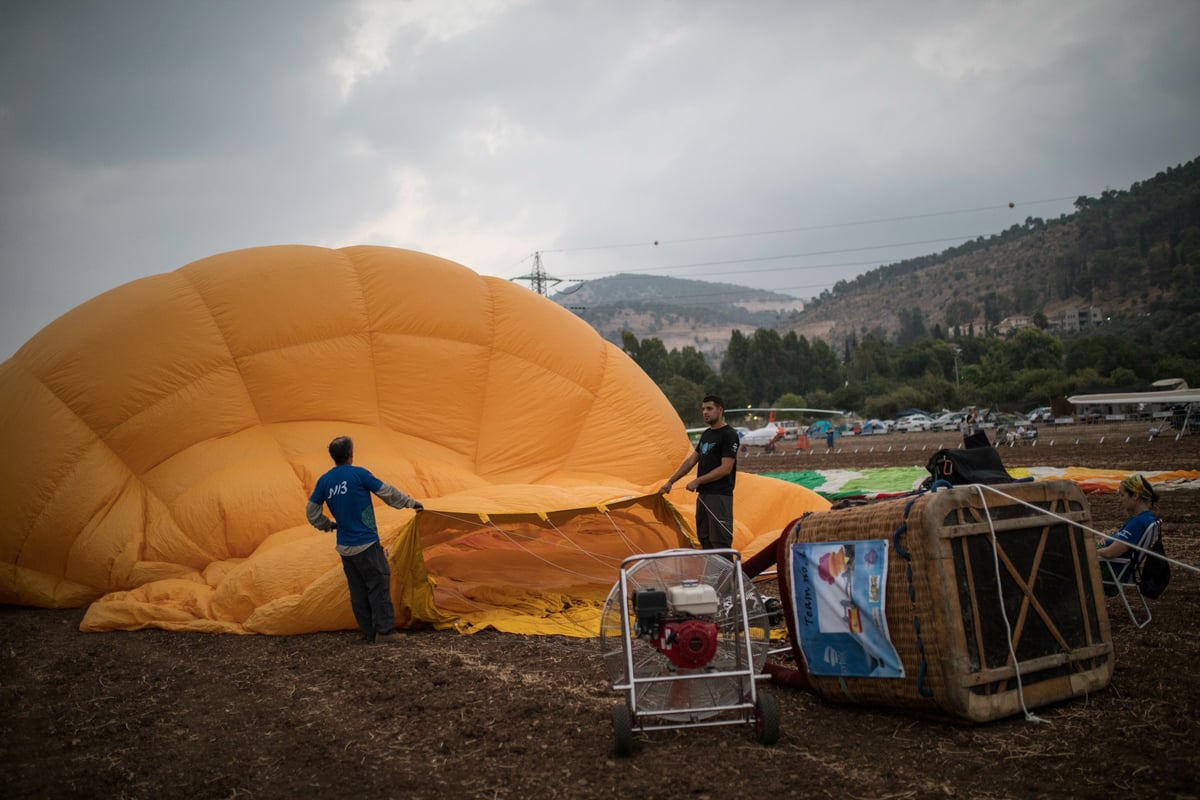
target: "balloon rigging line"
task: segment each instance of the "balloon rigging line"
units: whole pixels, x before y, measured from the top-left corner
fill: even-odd
[[[712,520],[718,523],[723,530],[728,533],[732,541],[733,533],[732,529],[728,528],[720,518],[715,514],[711,510],[703,498],[703,495],[697,493],[697,500],[704,508]]]
[[[620,527],[612,516],[611,512],[606,509],[603,513],[617,534],[625,544],[630,554],[636,554],[638,551],[626,534]]]
[[[534,559],[563,572],[592,582],[605,582],[607,578],[579,572],[553,562],[534,552],[517,539],[517,535],[504,530],[489,519],[487,523],[475,522],[443,512],[432,511],[432,513],[451,519],[464,525],[473,525],[474,527],[488,529],[495,532],[515,546],[519,550]],[[526,537],[531,541],[537,537]]]
[[[565,532],[561,530],[551,521],[547,514],[546,523],[568,543],[586,557],[604,565],[610,567],[620,562],[621,559],[589,552],[578,543],[569,537]]]
[[[1007,633],[1006,640],[1010,659],[1013,665],[1017,686],[1017,695],[1026,721],[1046,723],[1045,720],[1031,713],[1026,705],[1020,663],[1015,652],[1012,629],[1005,604],[999,557],[999,547],[994,524],[987,501],[983,494],[982,484],[975,484],[977,491],[986,516],[992,544],[995,575],[999,609]]]
[[[1112,537],[1113,533],[1103,532],[1040,507],[1027,502],[997,489],[993,485],[979,484],[980,489],[989,491],[1007,499],[1028,507],[1041,514],[1052,517],[1073,526],[1078,527],[1091,533],[1097,537],[1107,539]],[[1136,544],[1126,543],[1129,548],[1163,560],[1187,570],[1200,574],[1200,567],[1172,558]]]

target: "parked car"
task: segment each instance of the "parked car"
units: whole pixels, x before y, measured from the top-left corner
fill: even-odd
[[[929,429],[939,431],[955,431],[959,429],[960,423],[964,416],[961,412],[947,412],[934,418]]]
[[[1052,422],[1054,418],[1051,407],[1038,407],[1026,414],[1027,421],[1033,423],[1048,422]]]
[[[913,414],[898,420],[895,425],[895,430],[899,432],[909,432],[930,431],[933,421],[929,416],[921,414]]]

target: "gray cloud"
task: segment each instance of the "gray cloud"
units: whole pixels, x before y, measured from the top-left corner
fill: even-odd
[[[550,270],[570,279],[636,270],[744,283],[806,296],[875,266],[997,232],[1030,216],[1057,217],[1079,195],[1119,188],[1200,155],[1200,59],[1193,45],[1200,7],[1188,0],[1134,7],[1121,2],[1005,3],[558,3],[545,0],[441,3],[216,2],[0,2],[0,358],[58,315],[112,286],[224,250],[290,241],[335,246],[364,242],[425,249],[489,274],[516,276],[540,249]]]

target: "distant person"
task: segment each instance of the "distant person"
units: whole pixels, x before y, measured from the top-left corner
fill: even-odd
[[[960,424],[960,428],[964,448],[985,447],[991,444],[982,428],[983,420],[976,407],[971,406]]]
[[[708,395],[703,398],[701,409],[703,420],[708,427],[701,435],[694,449],[660,489],[658,493],[669,493],[675,482],[697,465],[697,476],[686,484],[686,490],[698,493],[695,513],[697,535],[703,549],[731,548],[733,541],[733,496],[736,477],[736,463],[739,446],[739,439],[735,430],[724,421],[724,401],[717,395]]]
[[[394,487],[381,481],[364,468],[353,465],[354,446],[350,437],[343,436],[333,439],[327,448],[335,465],[318,480],[306,506],[307,519],[313,527],[326,532],[336,530],[336,549],[340,556],[349,588],[352,611],[363,636],[371,643],[392,643],[404,637],[395,630],[394,610],[390,594],[390,566],[378,535],[371,494],[377,495],[388,505],[399,509],[408,508],[423,511],[423,504]],[[330,520],[322,511],[323,504],[328,506],[335,519]]]
[[[1106,594],[1114,595],[1120,592],[1118,584],[1129,579],[1132,566],[1141,560],[1143,554],[1130,546],[1141,544],[1147,530],[1158,518],[1154,508],[1158,501],[1158,494],[1143,476],[1135,473],[1124,478],[1119,485],[1118,493],[1122,511],[1130,517],[1118,532],[1106,538],[1097,551],[1097,555],[1103,560],[1100,565]]]
[[[835,432],[831,425],[826,431],[826,437],[827,447],[830,451],[834,448]]]

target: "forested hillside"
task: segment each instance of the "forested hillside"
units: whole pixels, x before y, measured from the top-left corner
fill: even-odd
[[[600,280],[585,298],[604,311],[602,319],[579,313],[628,352],[662,388],[685,420],[696,422],[698,399],[707,390],[724,394],[729,405],[803,405],[844,408],[871,416],[887,416],[904,407],[955,408],[971,403],[1018,411],[1079,390],[1146,387],[1155,379],[1174,376],[1200,386],[1200,158],[1125,189],[1077,199],[1075,213],[1052,220],[1032,218],[1005,231],[937,254],[889,265],[836,285],[800,312],[754,311],[751,301],[779,302],[741,287],[657,278],[643,285],[656,288],[624,303],[604,296]],[[1060,329],[1051,324],[1062,310],[1090,307],[1100,310],[1082,330]],[[654,333],[640,339],[620,324],[637,317],[637,329]],[[711,300],[723,293],[730,297],[730,311]],[[706,296],[704,306],[689,307],[685,297]],[[670,290],[677,282],[690,284],[686,292]]]
[[[1144,313],[1160,307],[1195,308],[1200,294],[1200,158],[1119,191],[1106,191],[1098,198],[1080,197],[1075,202],[1076,213],[1051,220],[1031,217],[1001,233],[972,241],[937,254],[885,266],[838,284],[815,298],[798,318],[783,328],[811,335],[816,333],[836,345],[867,333],[909,341],[924,333],[987,332],[1014,314],[1051,319],[1065,307],[1097,306],[1105,317]]]

